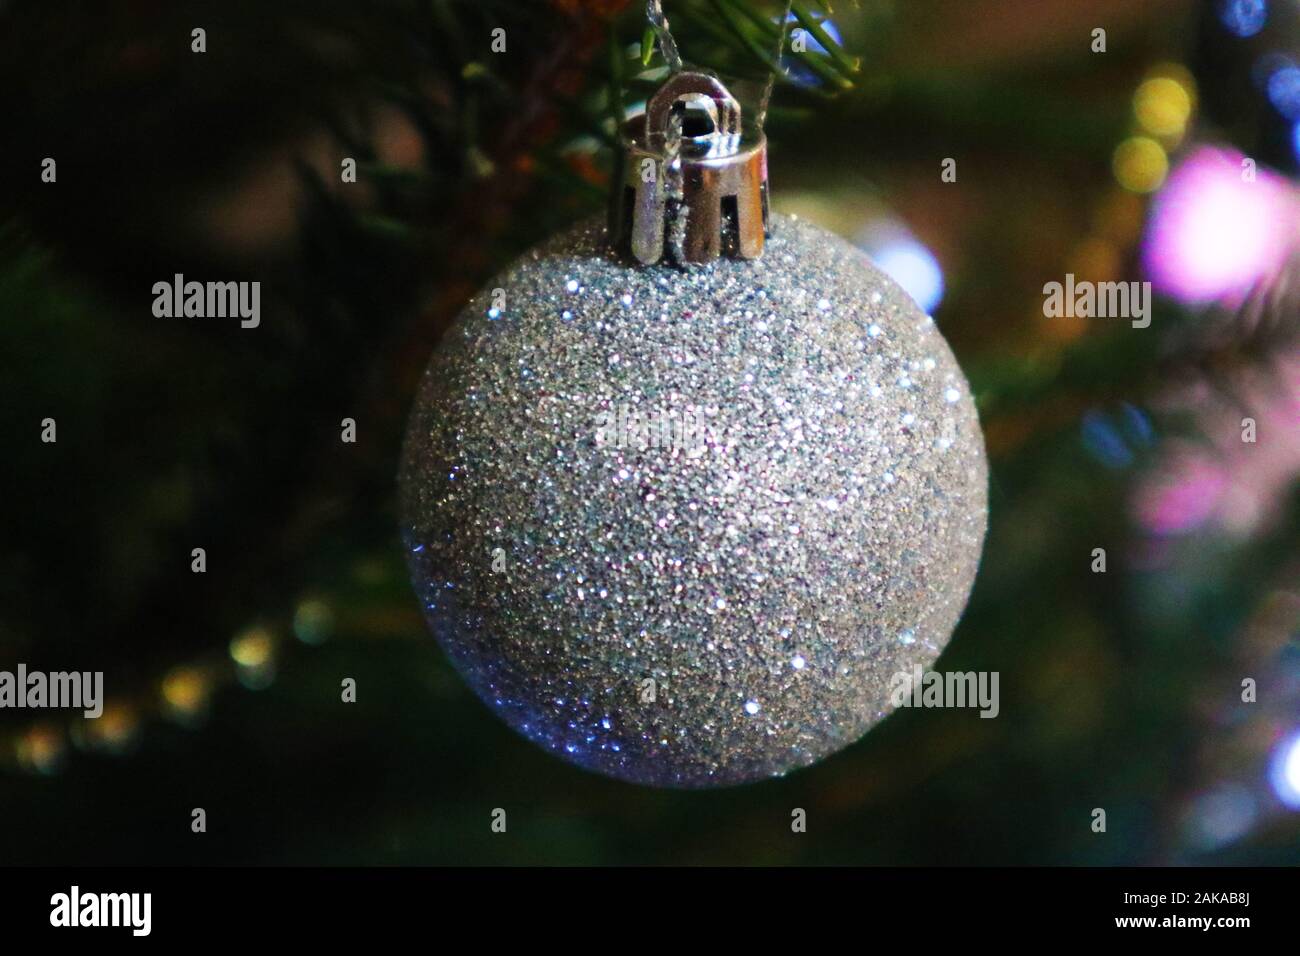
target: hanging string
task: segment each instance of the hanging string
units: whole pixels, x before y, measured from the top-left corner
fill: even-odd
[[[656,34],[661,52],[672,74],[682,71],[683,65],[679,52],[670,31],[669,25],[660,0],[647,0],[646,8],[648,21]]]
[[[684,250],[686,226],[685,217],[678,214],[684,202],[684,187],[680,157],[683,121],[681,111],[673,110],[670,114],[664,142],[665,154],[664,168],[666,208],[667,242],[672,255],[677,261],[684,261]],[[658,39],[658,43],[671,74],[681,72],[683,65],[660,0],[647,0],[646,9],[647,18]]]
[[[785,44],[789,30],[793,0],[787,0],[784,10],[778,35],[775,57],[775,63],[784,76],[785,68],[782,62]],[[776,80],[776,70],[769,73],[759,105],[756,123],[756,128],[759,132],[763,131]]]

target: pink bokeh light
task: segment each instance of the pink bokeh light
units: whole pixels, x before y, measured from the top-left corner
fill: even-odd
[[[1162,468],[1136,492],[1134,506],[1139,520],[1149,531],[1161,535],[1179,534],[1199,526],[1212,516],[1228,482],[1226,467],[1211,454],[1192,446],[1180,448],[1172,452]]]
[[[1280,266],[1293,246],[1300,203],[1286,179],[1257,167],[1251,181],[1241,153],[1213,147],[1199,147],[1179,164],[1153,203],[1143,254],[1144,270],[1156,291],[1192,305],[1221,301],[1230,304],[1241,299],[1254,283]]]
[[[1200,440],[1168,439],[1163,446],[1158,460],[1137,485],[1132,502],[1135,518],[1149,533],[1163,537],[1186,534],[1205,527],[1236,535],[1248,535],[1265,526],[1286,506],[1300,472],[1300,356],[1287,355],[1268,368],[1233,376],[1229,392],[1217,392],[1206,382],[1166,399],[1170,411],[1181,410],[1195,413]],[[1256,424],[1255,442],[1243,441],[1243,420],[1249,416]]]

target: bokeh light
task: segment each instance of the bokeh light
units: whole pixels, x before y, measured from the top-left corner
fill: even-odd
[[[823,78],[807,66],[796,56],[787,53],[782,56],[781,62],[791,80],[803,86],[818,86],[824,83]],[[803,30],[802,41],[806,52],[826,56],[828,51],[825,46],[809,31],[800,25],[796,16],[792,12],[787,21],[791,39],[787,41],[787,50],[793,40],[793,35],[796,30]],[[825,18],[818,21],[821,27],[837,44],[842,43],[841,33],[832,20]],[[780,17],[776,16],[774,22],[780,23]]]
[[[928,248],[912,236],[886,229],[866,232],[859,242],[877,266],[897,282],[928,315],[942,302],[944,288],[942,268]]]
[[[124,702],[116,702],[105,705],[102,714],[98,719],[87,722],[86,732],[87,742],[95,748],[112,753],[124,753],[135,744],[140,722],[138,713],[131,704]]]
[[[1270,768],[1270,781],[1277,796],[1284,804],[1293,809],[1300,809],[1300,731],[1284,739],[1274,751]]]
[[[1187,837],[1192,844],[1203,850],[1211,851],[1232,843],[1247,834],[1257,818],[1256,800],[1247,788],[1235,783],[1230,783],[1201,794],[1196,798],[1186,823]]]
[[[1081,423],[1081,435],[1084,446],[1096,459],[1109,468],[1120,469],[1133,463],[1138,452],[1150,446],[1154,439],[1154,429],[1148,416],[1140,409],[1128,403],[1122,403],[1112,416],[1095,409],[1084,414]]]
[[[1265,170],[1254,169],[1240,153],[1203,146],[1188,156],[1172,175],[1154,203],[1143,250],[1143,265],[1156,290],[1190,304],[1239,298],[1262,276],[1276,269],[1287,255],[1292,243],[1297,206],[1295,196],[1285,180]]]
[[[272,649],[272,637],[264,628],[251,628],[240,633],[231,641],[230,654],[233,660],[241,666],[250,667],[260,666],[269,660]]]
[[[1211,516],[1228,482],[1228,476],[1223,466],[1215,456],[1204,449],[1191,445],[1172,448],[1164,467],[1152,473],[1149,479],[1135,494],[1134,508],[1138,522],[1150,532],[1157,535],[1180,534],[1203,525]]]
[[[230,643],[230,656],[238,666],[238,678],[241,684],[250,689],[263,689],[272,683],[275,676],[274,643],[273,635],[264,627],[252,627],[240,633]]]
[[[327,640],[334,627],[334,614],[329,604],[322,599],[316,598],[304,598],[298,605],[295,611],[293,622],[293,630],[296,637],[305,644],[318,645]]]
[[[196,667],[178,667],[167,674],[162,683],[162,695],[168,711],[175,719],[187,721],[200,714],[207,704],[210,691],[210,684],[204,671]]]
[[[1237,37],[1246,38],[1253,36],[1260,32],[1267,23],[1268,15],[1267,0],[1219,0],[1218,11],[1220,20],[1226,29]]]
[[[1268,98],[1277,111],[1288,119],[1294,120],[1300,117],[1300,68],[1293,63],[1287,63],[1273,71],[1268,78],[1266,86]]]
[[[1163,183],[1168,171],[1168,158],[1163,146],[1150,136],[1133,136],[1121,142],[1115,151],[1112,163],[1115,178],[1124,188],[1137,193],[1149,193],[1159,188]]]
[[[38,724],[19,737],[16,743],[16,755],[19,762],[24,768],[37,773],[46,774],[54,773],[59,767],[64,757],[65,747],[63,737],[53,726]]]
[[[1134,111],[1140,125],[1150,134],[1176,141],[1182,138],[1193,109],[1193,97],[1187,86],[1172,77],[1160,75],[1145,80],[1138,88],[1134,96]]]

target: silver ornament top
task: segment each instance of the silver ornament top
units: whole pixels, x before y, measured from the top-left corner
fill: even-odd
[[[610,233],[616,249],[647,265],[666,259],[680,265],[707,263],[721,257],[755,259],[762,255],[768,224],[766,141],[761,131],[743,129],[740,105],[717,77],[701,72],[682,72],[672,75],[648,101],[645,112],[625,125],[623,175],[617,178],[611,204]]]

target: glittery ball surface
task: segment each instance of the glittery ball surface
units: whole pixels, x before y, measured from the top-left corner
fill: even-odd
[[[402,531],[414,582],[432,630],[468,683],[510,726],[555,754],[591,770],[647,785],[707,788],[778,776],[847,746],[889,713],[897,675],[935,661],[962,612],[976,572],[986,525],[987,465],[977,415],[965,380],[938,329],[896,284],[847,243],[803,221],[774,215],[772,238],[757,262],[725,260],[690,270],[628,265],[606,250],[603,222],[588,221],[529,252],[485,288],[459,315],[426,373],[412,412],[401,471]]]

